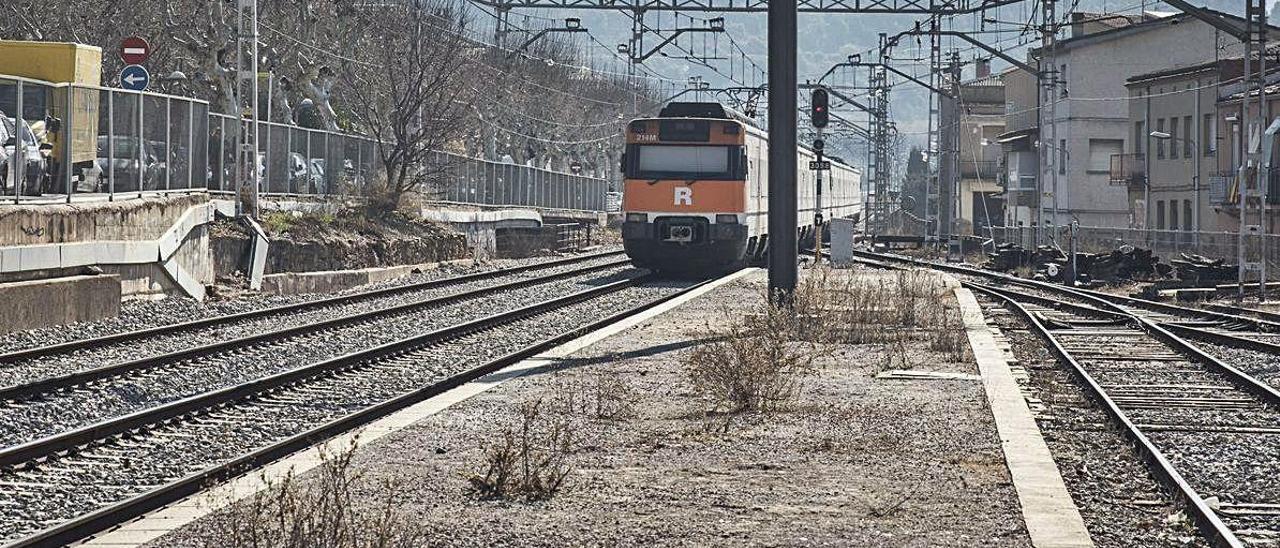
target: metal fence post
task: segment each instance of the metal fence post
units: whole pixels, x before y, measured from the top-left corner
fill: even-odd
[[[66,202],[71,204],[73,191],[72,184],[72,135],[74,131],[74,117],[72,113],[73,103],[73,87],[70,83],[66,85],[67,95],[65,101],[64,121],[62,129],[63,133],[63,157],[62,161],[63,177],[67,194]],[[16,142],[21,143],[19,131],[19,138]],[[17,115],[21,119],[21,112]]]
[[[108,90],[107,95],[108,99],[107,104],[108,113],[107,132],[107,157],[108,197],[109,201],[114,201],[115,183],[115,152],[114,101],[115,92]]]
[[[17,152],[22,149],[22,128],[24,120],[23,110],[24,106],[24,85],[22,80],[16,80],[16,107],[14,115],[15,126],[17,130],[15,140],[15,157],[26,156]],[[21,190],[25,176],[25,161],[11,161],[13,168],[9,170],[13,177],[14,193],[14,201],[15,205],[19,204],[21,199]],[[1,188],[4,181],[0,181]]]
[[[171,175],[173,170],[172,161],[173,157],[172,148],[172,126],[173,120],[172,99],[168,97],[165,98],[166,119],[168,123],[165,126],[165,156],[164,160],[165,170],[165,196],[171,188]]]
[[[186,179],[186,187],[188,191],[195,187],[194,176],[194,147],[195,121],[195,112],[194,103],[188,100],[187,102],[188,118],[188,129],[186,153],[187,174]]]
[[[311,145],[312,137],[310,130],[304,130],[303,134],[306,140],[305,156],[304,161],[304,171],[306,175],[306,180],[309,191],[313,194],[315,191],[314,186],[314,182],[312,174],[312,149]]]
[[[139,199],[143,196],[146,166],[145,165],[145,152],[144,97],[140,92],[134,95],[137,101],[137,135],[135,144],[137,164],[137,185]]]

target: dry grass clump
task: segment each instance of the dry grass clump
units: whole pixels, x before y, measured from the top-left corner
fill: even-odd
[[[885,358],[879,366],[884,369],[912,368],[911,341],[925,341],[929,350],[943,353],[947,360],[960,361],[966,358],[968,343],[957,304],[948,294],[952,291],[938,277],[916,270],[899,272],[891,277],[836,276],[830,269],[815,269],[798,284],[791,307],[777,306],[763,298],[759,310],[744,315],[726,307],[727,327],[706,337],[713,342],[699,346],[685,358],[686,372],[696,391],[711,400],[718,410],[734,413],[772,411],[795,397],[805,378],[815,373],[817,360],[833,353],[838,344],[881,344]]]
[[[368,480],[352,462],[356,447],[354,442],[337,452],[323,451],[323,463],[314,470],[313,477],[299,478],[291,471],[280,479],[261,477],[267,488],[260,493],[231,506],[212,520],[212,530],[202,538],[205,546],[224,548],[293,548],[314,547],[337,548],[407,548],[428,544],[426,530],[415,517],[410,516],[401,509],[403,486],[392,482],[379,483]],[[373,491],[377,495],[372,504],[357,494],[361,491]]]
[[[517,424],[502,431],[498,442],[490,445],[486,451],[482,471],[469,477],[471,493],[483,499],[498,499],[536,501],[551,498],[562,486],[572,470],[571,455],[574,451],[576,440],[575,429],[570,417],[560,413],[549,412],[547,401],[539,399],[520,404]]]
[[[602,371],[585,378],[559,382],[550,390],[552,397],[524,402],[519,406],[513,423],[499,432],[498,437],[488,444],[478,471],[468,475],[469,492],[480,499],[534,501],[549,499],[562,489],[573,470],[573,454],[578,451],[589,421],[615,421],[627,419],[636,414],[635,405],[639,398],[633,387],[621,376]]]

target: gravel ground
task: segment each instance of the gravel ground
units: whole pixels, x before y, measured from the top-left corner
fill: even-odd
[[[680,289],[688,284],[666,284],[626,289],[549,313],[330,377],[315,380],[272,393],[269,397],[227,407],[186,422],[139,433],[124,443],[94,446],[24,471],[0,473],[0,482],[8,486],[0,494],[0,541],[13,540],[51,524],[127,498],[185,475],[299,433],[359,409],[423,387],[565,331]]]
[[[264,345],[237,349],[195,360],[186,360],[135,374],[94,383],[91,390],[78,390],[46,395],[38,400],[0,407],[0,447],[15,445],[162,404],[368,348],[556,297],[574,293],[626,277],[638,276],[642,271],[623,267],[508,291],[433,308],[426,315],[420,310],[412,310],[366,322],[313,332]]]
[[[203,303],[181,297],[174,297],[153,301],[127,301],[122,303],[120,315],[114,318],[18,332],[0,335],[0,353],[178,323],[198,319],[231,314],[371,290],[380,288],[405,285],[459,275],[551,261],[563,257],[538,257],[536,258],[491,260],[479,265],[469,266],[445,265],[437,269],[431,269],[393,280],[358,287],[334,293],[312,294],[285,296],[246,293],[227,300],[210,300]]]
[[[1149,472],[1120,432],[1111,426],[1108,418],[1084,393],[1074,376],[1055,362],[1040,339],[1028,331],[1021,319],[996,307],[991,299],[978,295],[984,307],[1011,342],[1015,357],[1029,373],[1029,383],[1025,385],[1034,400],[1042,404],[1037,420],[1071,494],[1096,545],[1100,547],[1156,547],[1207,546],[1181,512],[1181,507]]]
[[[762,276],[748,282],[732,285],[579,353],[552,372],[516,379],[380,441],[357,454],[357,466],[374,485],[390,479],[404,486],[397,496],[398,506],[434,532],[426,544],[441,546],[1030,546],[982,387],[976,380],[875,380],[886,349],[872,345],[842,347],[805,386],[798,400],[779,413],[768,415],[709,415],[707,403],[692,392],[680,360],[698,341],[690,329],[723,323],[722,306],[753,302],[761,296]],[[565,490],[546,502],[483,501],[465,493],[468,474],[477,471],[484,451],[514,419],[517,403],[576,394],[604,378],[621,382],[634,413],[612,420],[574,420],[581,443],[573,455],[575,467]],[[220,538],[208,519],[156,541],[151,546],[215,546]],[[923,369],[975,373],[972,363],[947,363],[920,343],[907,343],[908,360]]]

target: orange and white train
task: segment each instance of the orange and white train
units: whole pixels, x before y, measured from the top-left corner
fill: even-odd
[[[768,134],[741,118],[730,114],[718,103],[669,103],[656,118],[637,119],[629,123],[626,130],[626,150],[622,160],[624,178],[622,235],[626,252],[636,266],[669,273],[689,274],[710,273],[738,267],[749,261],[762,259],[767,248],[768,212]],[[861,171],[832,158],[830,171],[823,172],[822,218],[858,218],[862,213]],[[798,219],[802,238],[811,238],[816,210],[815,172],[808,169],[814,153],[801,147],[797,161]]]

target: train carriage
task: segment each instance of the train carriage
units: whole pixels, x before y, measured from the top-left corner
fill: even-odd
[[[671,103],[655,118],[633,120],[626,128],[626,149],[622,162],[624,180],[622,232],[625,250],[636,266],[669,273],[688,274],[710,273],[735,268],[752,259],[762,258],[767,240],[768,200],[768,135],[744,119],[733,115],[717,103]],[[855,217],[861,214],[860,171],[839,161],[831,161],[831,170],[824,174],[823,218]],[[802,236],[812,232],[816,210],[815,173],[807,169],[815,154],[802,147],[798,159],[798,218]]]

